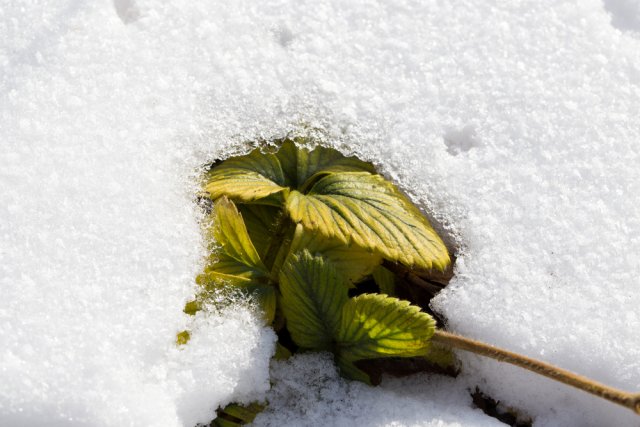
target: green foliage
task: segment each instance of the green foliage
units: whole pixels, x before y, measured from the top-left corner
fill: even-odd
[[[349,360],[357,360],[389,356],[403,357],[422,356],[427,353],[429,341],[435,330],[435,322],[430,315],[421,311],[419,307],[412,305],[406,301],[380,294],[364,294],[350,299],[343,307],[341,325],[339,330],[338,341],[343,353],[347,354]]]
[[[284,191],[289,183],[286,179],[279,161],[274,154],[263,154],[258,148],[248,155],[227,160],[210,172],[207,177],[207,182],[204,189],[209,195],[211,199],[217,199],[222,196],[226,196],[238,201],[249,202],[265,198],[270,195]]]
[[[290,248],[290,252],[294,253],[306,250],[313,254],[320,254],[332,263],[346,278],[351,286],[360,281],[367,276],[373,273],[380,264],[382,260],[381,256],[366,249],[360,247],[352,243],[345,244],[336,239],[327,238],[322,236],[317,233],[306,231],[302,224],[298,224],[296,228]]]
[[[293,221],[302,223],[306,229],[313,230],[327,237],[336,238],[346,244],[352,241],[359,246],[378,253],[388,260],[401,262],[405,265],[428,269],[435,268],[443,270],[450,262],[446,247],[427,221],[394,186],[381,176],[363,172],[346,172],[328,174],[315,183],[306,195],[293,190],[286,199],[286,208]]]
[[[286,358],[297,350],[332,351],[342,374],[348,378],[371,383],[380,375],[371,367],[380,361],[407,358],[426,361],[444,372],[454,370],[453,353],[443,345],[454,346],[515,364],[581,388],[640,412],[640,395],[631,395],[587,381],[561,370],[467,338],[435,330],[435,320],[418,306],[393,295],[407,295],[418,301],[421,293],[435,294],[446,281],[451,261],[446,247],[428,221],[399,189],[376,173],[372,165],[325,147],[307,148],[308,139],[281,140],[277,152],[267,153],[258,148],[247,155],[228,159],[210,170],[205,179],[204,192],[213,202],[213,209],[204,224],[210,255],[204,271],[195,279],[200,288],[196,298],[185,305],[184,312],[192,316],[207,307],[228,303],[239,297],[252,300],[262,308],[265,323],[274,327],[283,340],[277,346],[276,358]],[[212,426],[235,427],[252,422],[264,406],[254,403],[247,406],[232,404],[220,410]],[[177,334],[176,345],[184,346],[192,335],[186,330]],[[363,293],[367,286],[380,289],[380,294]],[[407,284],[419,285],[420,289],[407,288]],[[424,280],[415,273],[433,280]]]
[[[431,316],[408,302],[389,296],[397,294],[395,274],[381,266],[383,260],[399,262],[410,268],[445,270],[450,261],[446,247],[426,219],[396,187],[377,174],[371,164],[324,147],[307,148],[308,140],[280,140],[278,151],[266,153],[257,148],[247,155],[229,159],[212,168],[205,178],[204,191],[213,202],[213,207],[204,225],[211,255],[208,264],[196,280],[200,290],[195,299],[186,304],[185,313],[194,314],[208,305],[220,304],[220,295],[242,295],[260,304],[266,321],[278,331],[285,327],[292,342],[278,343],[277,358],[286,358],[295,350],[332,351],[341,371],[346,377],[371,383],[370,375],[357,367],[354,362],[367,359],[441,356],[429,348],[436,323]],[[247,408],[231,405],[222,410],[213,425],[241,425],[259,406]],[[363,294],[358,290],[360,285],[373,279],[383,294]],[[349,298],[350,289],[362,294]],[[450,363],[442,356],[443,363]]]
[[[333,342],[338,333],[342,308],[348,299],[347,293],[348,289],[344,280],[338,273],[333,265],[322,257],[313,257],[306,249],[304,252],[290,256],[280,272],[280,288],[282,295],[282,307],[287,323],[287,327],[295,343],[301,348],[317,350],[331,350]]]
[[[225,196],[218,198],[214,207],[215,219],[213,223],[213,235],[215,239],[222,247],[222,251],[227,257],[236,261],[239,265],[243,265],[258,271],[266,272],[266,268],[262,262],[259,255],[253,244],[241,215],[234,204]]]
[[[389,296],[396,296],[395,283],[395,277],[393,273],[386,268],[379,264],[372,272],[372,276],[379,288],[381,293],[385,294]]]
[[[223,408],[218,410],[218,416],[211,424],[212,427],[237,427],[252,423],[255,418],[266,406],[256,403],[252,403],[248,405],[243,405],[232,403]]]

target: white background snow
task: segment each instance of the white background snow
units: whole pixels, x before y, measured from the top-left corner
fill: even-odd
[[[0,2],[0,426],[190,426],[210,420],[216,407],[234,400],[271,399],[273,406],[256,420],[258,425],[344,425],[455,426],[500,425],[472,407],[468,391],[476,387],[533,417],[535,426],[639,426],[640,419],[629,411],[520,370],[461,353],[463,373],[456,381],[431,375],[388,381],[376,389],[340,380],[325,355],[304,356],[272,366],[273,389],[269,392],[269,363],[275,338],[244,306],[195,321],[193,339],[182,351],[174,346],[175,333],[189,325],[181,307],[194,291],[193,279],[202,265],[203,248],[194,198],[198,168],[210,159],[245,150],[242,141],[312,126],[325,129],[334,145],[372,161],[413,195],[442,226],[452,244],[458,247],[457,277],[434,304],[452,330],[541,359],[629,391],[640,391],[640,3],[636,0],[515,1],[236,1],[66,0],[50,1],[4,0]]]

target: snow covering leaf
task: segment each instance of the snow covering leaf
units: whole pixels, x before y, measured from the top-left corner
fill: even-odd
[[[401,357],[423,356],[427,354],[430,340],[435,330],[435,321],[430,315],[421,311],[419,307],[411,305],[409,302],[379,294],[362,294],[349,300],[343,307],[341,322],[338,335],[338,343],[342,357],[349,361],[390,356]]]
[[[204,189],[214,201],[224,195],[238,201],[248,202],[266,198],[275,193],[279,193],[287,189],[288,183],[278,159],[275,154],[263,153],[258,148],[247,155],[228,159],[208,172]],[[266,203],[275,203],[270,201]]]
[[[354,284],[373,272],[376,267],[381,263],[382,259],[380,255],[369,250],[364,249],[354,244],[345,244],[339,240],[320,236],[318,233],[307,230],[300,224],[298,224],[290,248],[290,253],[296,253],[301,251],[306,248],[312,255],[320,254],[332,263],[333,266],[348,280],[349,284]]]
[[[255,268],[245,264],[226,255],[218,255],[215,260],[205,268],[204,272],[196,277],[196,283],[206,288],[217,287],[221,285],[229,284],[242,285],[253,281],[266,282],[269,277],[264,270]]]
[[[389,296],[395,296],[395,275],[390,271],[382,265],[379,265],[373,270],[372,275],[374,280],[380,289],[380,293],[385,294]]]
[[[340,317],[343,305],[348,301],[348,289],[343,278],[338,274],[332,263],[320,256],[313,256],[306,250],[301,253],[290,256],[284,264],[280,273],[280,288],[282,295],[282,307],[287,323],[287,327],[295,343],[302,348],[320,350],[330,350],[340,324]]]
[[[248,232],[242,217],[234,203],[224,196],[216,201],[213,212],[215,216],[213,227],[213,235],[216,241],[221,245],[223,253],[229,258],[236,260],[240,263],[257,270],[266,271],[265,267],[249,236]]]
[[[262,312],[264,321],[266,325],[271,325],[275,319],[277,304],[277,294],[274,286],[256,283],[252,283],[240,289],[243,292],[257,303]]]
[[[183,310],[186,314],[194,315],[204,307],[207,303],[215,305],[225,305],[235,300],[229,297],[235,296],[244,299],[250,299],[257,303],[264,315],[265,324],[270,325],[275,319],[277,304],[277,295],[275,287],[273,285],[238,276],[215,273],[201,274],[196,280],[202,288],[194,300],[187,302]],[[226,298],[220,299],[220,291],[225,292]]]
[[[302,223],[308,230],[316,230],[324,236],[336,238],[345,243],[352,243],[380,254],[386,259],[401,262],[406,265],[429,269],[434,267],[442,271],[450,262],[449,254],[444,244],[427,220],[396,187],[381,176],[363,172],[345,172],[326,175],[313,185],[308,194],[292,191],[287,197],[286,208],[293,221]]]

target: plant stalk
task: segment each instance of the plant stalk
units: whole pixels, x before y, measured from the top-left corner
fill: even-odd
[[[436,330],[431,340],[441,344],[492,358],[499,361],[512,364],[574,387],[632,410],[640,415],[640,393],[630,393],[607,386],[587,378],[538,360],[502,349],[473,339],[442,331]]]

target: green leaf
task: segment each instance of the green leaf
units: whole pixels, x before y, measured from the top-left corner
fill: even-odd
[[[257,269],[223,254],[216,257],[214,261],[205,268],[204,272],[196,277],[196,283],[204,287],[217,287],[222,284],[236,284],[240,286],[246,283],[254,281],[267,282],[267,274],[261,269]]]
[[[451,349],[437,343],[432,343],[428,350],[428,353],[424,357],[425,359],[439,367],[444,370],[447,370],[455,372],[457,370],[455,369],[456,361],[455,356]]]
[[[278,342],[276,344],[276,348],[275,353],[273,357],[276,360],[285,360],[289,359],[292,355],[291,351]]]
[[[274,286],[258,284],[253,283],[244,288],[250,297],[255,300],[262,312],[264,321],[266,325],[271,325],[275,319],[277,303],[277,294]]]
[[[381,254],[385,259],[401,262],[406,265],[429,269],[434,267],[443,270],[449,264],[450,259],[445,245],[426,219],[395,186],[379,175],[374,175],[364,172],[345,172],[326,175],[320,179],[306,195],[294,190],[290,193],[286,201],[286,208],[293,221],[302,223],[306,229],[317,231],[324,236],[335,238],[346,244],[352,242],[357,245]]]
[[[216,241],[221,245],[222,251],[226,256],[256,270],[266,271],[266,268],[262,262],[250,238],[242,217],[234,203],[224,196],[218,199],[214,206],[213,214],[215,217],[213,225],[213,235]]]
[[[337,271],[347,279],[350,284],[355,284],[364,277],[372,273],[376,267],[381,263],[382,259],[380,255],[369,250],[364,249],[354,244],[347,245],[336,239],[324,237],[317,233],[306,231],[301,224],[298,224],[290,248],[290,253],[294,253],[299,252],[306,248],[310,253],[314,255],[318,254],[323,256],[333,264]]]
[[[345,377],[349,379],[363,382],[373,386],[371,378],[368,374],[357,367],[353,363],[355,360],[350,359],[348,354],[338,354],[336,358],[336,364],[337,364],[341,374]]]
[[[251,240],[261,259],[264,259],[275,230],[275,224],[280,214],[281,210],[272,206],[253,204],[241,204],[237,206],[244,220],[246,228]]]
[[[239,427],[245,425],[243,422],[233,421],[229,420],[219,417],[218,417],[210,423],[210,427]]]
[[[248,155],[231,158],[214,167],[207,175],[204,189],[214,201],[224,195],[235,200],[246,202],[262,199],[270,195],[285,191],[288,184],[280,163],[276,155],[263,153],[259,149],[255,149]]]
[[[435,330],[435,321],[430,315],[421,311],[419,307],[411,305],[409,302],[379,294],[364,294],[350,299],[343,307],[342,316],[338,337],[338,341],[341,357],[348,361],[384,357],[406,357],[423,356],[428,353],[429,342]]]
[[[242,405],[233,403],[228,405],[225,408],[217,410],[218,416],[212,423],[213,426],[220,427],[236,427],[248,424],[254,421],[255,417],[266,408],[264,407],[266,406],[255,402],[248,405]]]
[[[351,172],[358,171],[375,172],[375,168],[372,164],[360,160],[355,157],[347,157],[335,149],[321,146],[317,146],[311,150],[303,145],[309,141],[305,138],[297,138],[294,140],[288,139],[284,140],[277,154],[278,159],[279,159],[284,173],[287,177],[292,187],[302,191],[307,188],[322,175],[335,172],[343,172],[347,171]]]
[[[280,288],[282,296],[282,307],[287,323],[287,327],[295,343],[302,348],[318,350],[330,350],[339,326],[342,307],[348,300],[347,287],[343,278],[339,276],[335,268],[330,262],[319,256],[314,257],[306,250],[301,253],[290,256],[284,264],[280,273]]]
[[[298,188],[303,191],[322,175],[337,172],[365,172],[374,173],[375,169],[370,163],[364,162],[354,157],[346,157],[335,149],[319,146],[310,151],[306,149],[299,149],[298,153],[297,174],[297,178]]]
[[[395,296],[395,275],[390,271],[386,268],[379,264],[373,271],[372,275],[374,280],[380,289],[380,293],[385,294],[389,296]]]
[[[281,165],[284,174],[291,187],[297,187],[297,176],[298,154],[299,148],[295,141],[290,139],[285,139],[282,143],[276,155]]]

